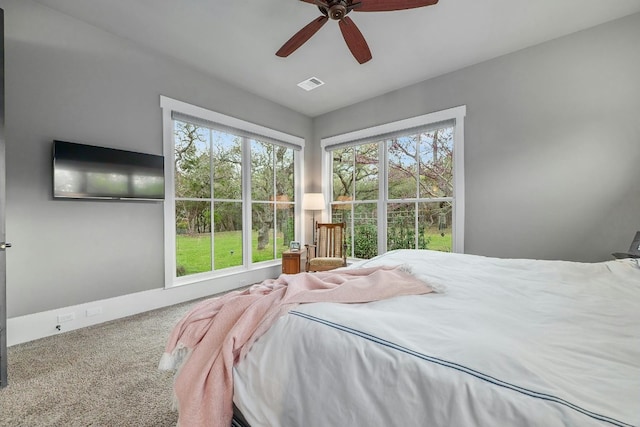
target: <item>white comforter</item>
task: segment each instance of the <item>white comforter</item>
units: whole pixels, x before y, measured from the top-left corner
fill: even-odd
[[[234,401],[253,427],[414,426],[418,427],[517,426],[640,426],[640,269],[635,259],[589,264],[556,261],[512,260],[425,251],[397,250],[350,267],[409,264],[417,275],[440,291],[436,294],[396,298],[374,303],[351,305],[320,303],[301,306],[278,320],[234,370]]]

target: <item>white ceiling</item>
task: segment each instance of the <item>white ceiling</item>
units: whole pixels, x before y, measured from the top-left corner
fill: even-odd
[[[276,57],[275,52],[298,30],[321,14],[315,5],[295,0],[35,0],[40,3],[187,64],[236,86],[312,117],[436,76],[640,11],[640,0],[442,0],[434,6],[402,11],[369,13],[353,12],[349,15],[360,29],[369,45],[374,59],[360,66],[352,57],[343,40],[336,21],[330,21],[304,45],[287,58]],[[313,76],[327,83],[309,93],[297,87],[297,83]]]

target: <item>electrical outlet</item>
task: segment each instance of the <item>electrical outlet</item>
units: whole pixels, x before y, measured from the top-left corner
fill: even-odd
[[[96,316],[102,313],[102,307],[94,307],[86,309],[86,317],[89,317]]]
[[[57,316],[58,322],[59,323],[67,322],[71,321],[75,319],[75,313],[65,313],[67,314],[62,314]]]

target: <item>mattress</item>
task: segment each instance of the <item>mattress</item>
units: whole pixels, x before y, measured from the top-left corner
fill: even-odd
[[[276,321],[234,368],[234,403],[252,427],[269,426],[516,426],[640,426],[640,268],[637,261],[629,259],[595,263],[494,258],[419,250],[399,250],[347,267],[356,268],[378,265],[405,265],[438,291],[432,294],[400,297],[366,304],[317,303],[301,305]]]

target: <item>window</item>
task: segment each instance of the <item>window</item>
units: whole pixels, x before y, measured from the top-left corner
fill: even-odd
[[[457,108],[388,124],[322,140],[325,152],[323,168],[330,201],[330,218],[332,222],[347,222],[348,252],[352,258],[367,259],[387,251],[397,249],[424,249],[463,252],[463,185],[463,122],[465,107]]]
[[[296,218],[300,171],[302,139],[163,97],[161,101],[165,131],[165,171],[166,175],[165,224],[167,286],[204,280],[221,275],[251,269],[261,265],[272,265],[299,233]]]
[[[255,244],[252,248],[252,261],[257,262],[279,258],[283,250],[289,247],[289,242],[295,240],[294,226],[295,176],[294,149],[260,141],[251,140],[251,193],[252,207],[251,212],[253,228],[255,235]]]

